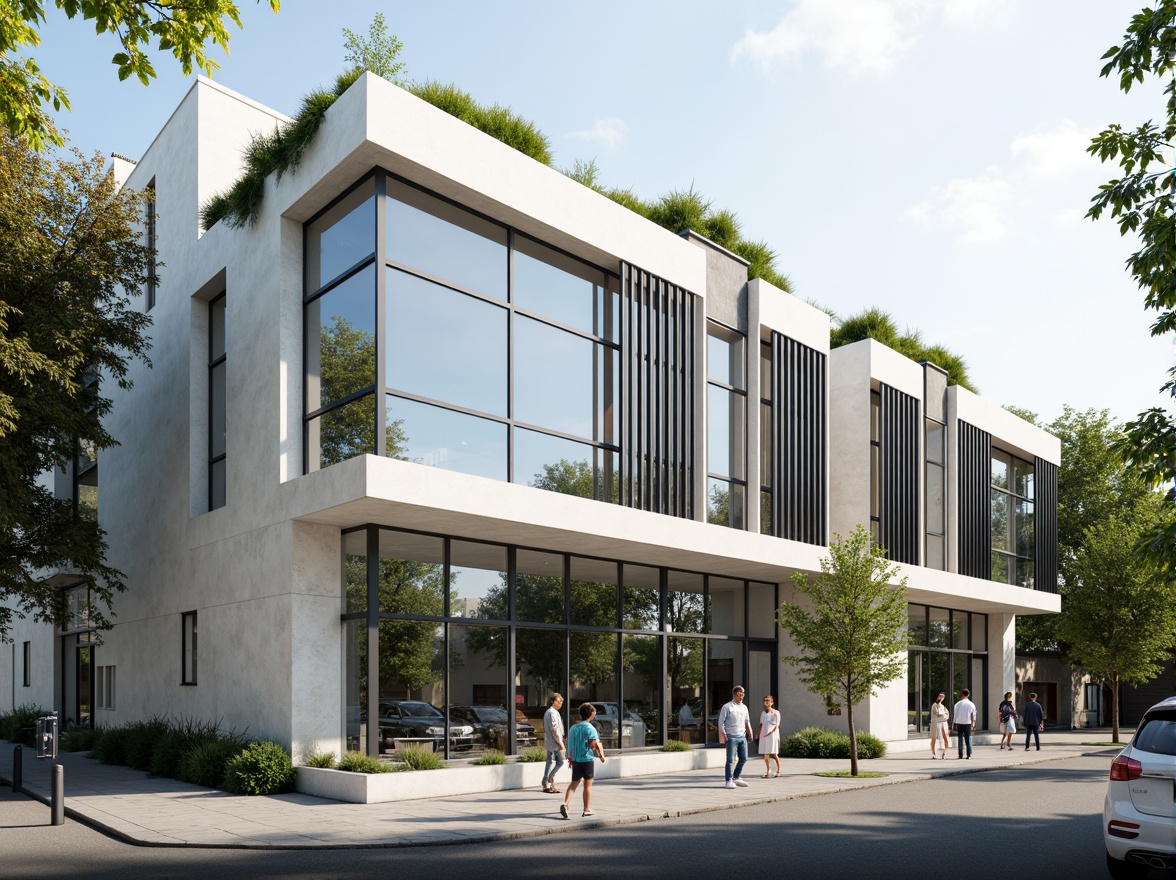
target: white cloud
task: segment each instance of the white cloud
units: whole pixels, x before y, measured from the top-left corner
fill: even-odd
[[[796,0],[792,8],[773,29],[759,32],[749,27],[731,52],[732,64],[746,58],[764,70],[807,53],[822,55],[826,67],[847,69],[853,75],[888,73],[916,44],[926,26],[938,15],[949,24],[973,26],[1001,14],[1014,0]]]
[[[618,118],[603,118],[595,120],[591,128],[586,130],[571,132],[565,136],[571,139],[599,143],[610,149],[616,148],[623,142],[627,134],[627,127],[625,122]]]
[[[1083,201],[1074,202],[1074,193],[1085,191],[1075,185],[1074,177],[1092,176],[1091,192],[1099,171],[1099,162],[1083,152],[1094,132],[1082,130],[1070,119],[1051,125],[1040,125],[1031,132],[1015,135],[1010,144],[1010,159],[1002,165],[988,167],[977,176],[954,179],[942,186],[932,188],[922,200],[907,209],[907,216],[929,227],[941,227],[951,230],[962,243],[983,244],[1001,240],[1017,217],[1025,224],[1048,222],[1058,225],[1071,225],[1083,216],[1085,208]]]
[[[997,241],[1004,237],[1006,230],[1006,211],[1013,194],[1013,187],[997,168],[993,167],[975,177],[952,180],[942,187],[933,188],[921,202],[908,208],[907,215],[930,225],[946,225],[958,231],[960,240],[969,243],[985,243]]]
[[[1014,161],[1023,163],[1031,173],[1056,179],[1077,171],[1094,169],[1100,166],[1099,160],[1084,151],[1096,133],[1092,130],[1081,130],[1072,120],[1065,120],[1055,126],[1049,127],[1040,126],[1031,133],[1017,135],[1013,140],[1010,148]]]

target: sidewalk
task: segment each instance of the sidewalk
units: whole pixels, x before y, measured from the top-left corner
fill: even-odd
[[[1111,739],[1107,731],[1050,731],[1040,751],[1024,751],[1022,739],[1011,753],[997,749],[996,742],[976,746],[972,760],[957,761],[953,748],[946,761],[930,760],[929,745],[860,763],[860,770],[888,773],[883,779],[823,778],[811,774],[828,770],[849,770],[848,761],[782,759],[781,777],[763,780],[761,759],[750,760],[745,771],[748,788],[724,789],[722,773],[713,770],[599,781],[593,791],[594,818],[580,818],[579,790],[570,808],[572,819],[562,821],[557,812],[563,797],[535,790],[508,791],[377,804],[348,804],[300,794],[246,798],[100,763],[81,754],[62,754],[67,814],[131,843],[142,845],[245,848],[325,848],[419,846],[521,838],[604,825],[629,824],[836,792],[1044,762],[1105,751],[1106,747],[1082,745]],[[29,748],[24,749],[24,791],[48,803],[50,763],[37,761]],[[11,774],[12,745],[0,750],[0,774]],[[567,786],[568,772],[565,767],[556,779],[561,789]]]

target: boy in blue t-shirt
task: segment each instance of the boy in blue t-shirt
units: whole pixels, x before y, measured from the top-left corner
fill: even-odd
[[[591,723],[596,713],[592,703],[584,703],[578,708],[582,721],[572,727],[569,732],[567,741],[572,777],[572,781],[565,793],[564,803],[560,807],[561,818],[568,819],[568,805],[581,780],[584,781],[583,795],[584,817],[593,816],[591,808],[591,792],[594,775],[593,757],[599,757],[601,763],[605,763],[605,756],[596,729]]]

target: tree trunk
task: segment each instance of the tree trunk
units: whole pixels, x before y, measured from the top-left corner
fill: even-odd
[[[847,716],[849,729],[851,772],[851,776],[855,777],[858,776],[858,762],[856,732],[854,723],[852,693],[852,689],[847,688],[846,694]]]
[[[1112,688],[1112,741],[1117,744],[1119,743],[1119,678],[1117,674],[1113,674],[1111,678]]]

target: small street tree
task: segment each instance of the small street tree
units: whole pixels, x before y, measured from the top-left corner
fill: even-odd
[[[810,600],[812,611],[787,602],[778,609],[778,622],[789,634],[800,653],[782,658],[782,662],[797,666],[799,679],[815,694],[831,697],[846,707],[850,741],[851,776],[858,776],[857,740],[853,710],[855,703],[903,674],[906,667],[906,578],[891,584],[898,567],[889,563],[884,550],[872,542],[869,534],[860,524],[846,540],[836,534],[827,557],[821,560],[822,574],[811,579],[802,572],[792,575],[799,592]]]
[[[1176,598],[1162,571],[1138,551],[1138,543],[1162,519],[1163,498],[1153,494],[1129,509],[1109,517],[1086,530],[1085,539],[1071,563],[1072,576],[1063,587],[1063,612],[1058,623],[1058,637],[1066,646],[1067,658],[1110,686],[1112,697],[1113,742],[1119,742],[1119,685],[1141,685],[1155,677],[1176,642]]]

